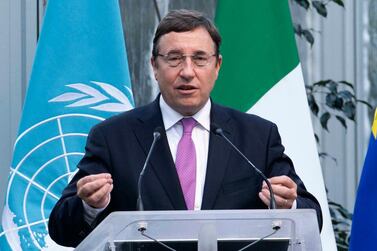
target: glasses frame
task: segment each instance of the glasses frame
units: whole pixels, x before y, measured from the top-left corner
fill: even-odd
[[[217,54],[209,54],[211,55],[205,54],[186,54],[174,53],[170,53],[164,54],[158,53],[156,57],[162,57],[165,62],[171,67],[174,68],[181,66],[188,56],[191,60],[193,64],[194,65],[198,67],[203,67],[207,66],[210,62],[210,58],[214,57],[215,55],[217,58]],[[177,63],[179,64],[171,64],[168,59],[168,56],[172,54],[176,54],[181,56],[180,61]],[[207,61],[205,64],[201,65],[202,64],[197,64],[194,58],[196,56],[205,56],[207,57]]]

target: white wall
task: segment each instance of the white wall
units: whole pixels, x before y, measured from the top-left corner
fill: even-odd
[[[301,22],[314,29],[315,42],[312,48],[305,42],[299,40],[301,60],[303,64],[306,83],[310,84],[320,80],[331,79],[336,81],[345,80],[354,84],[356,95],[359,99],[368,100],[368,75],[364,72],[367,68],[368,44],[368,25],[367,21],[369,0],[359,1],[345,0],[345,9],[331,2],[327,5],[328,13],[327,18],[321,17],[313,10],[304,15],[298,8],[293,8],[295,12],[301,12]],[[363,105],[359,105],[356,118],[357,123],[347,120],[348,130],[344,129],[336,119],[330,119],[329,124],[329,133],[321,129],[318,119],[313,118],[315,129],[318,133],[320,140],[320,152],[326,152],[336,158],[336,162],[330,158],[322,158],[322,167],[329,198],[345,206],[352,212],[357,186],[370,134],[370,121],[368,117],[367,108]]]
[[[2,0],[0,3],[0,30],[2,35],[0,37],[0,135],[0,214],[2,210],[11,160],[13,145],[16,138],[20,116],[28,78],[29,77],[34,55],[37,38],[37,12],[38,2],[34,0],[24,1]]]

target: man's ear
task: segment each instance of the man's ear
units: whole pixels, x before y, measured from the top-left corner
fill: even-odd
[[[217,62],[217,67],[219,67],[220,69],[222,62],[222,57],[221,53],[218,57]]]
[[[158,67],[156,59],[152,56],[150,60],[153,70],[156,81],[157,79],[157,69]]]
[[[218,74],[222,64],[222,55],[219,55],[217,59],[216,66],[216,74],[218,77]]]

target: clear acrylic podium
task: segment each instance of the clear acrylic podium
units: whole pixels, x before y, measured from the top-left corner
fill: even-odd
[[[297,210],[213,210],[191,211],[161,211],[115,212],[111,214],[96,227],[91,233],[75,250],[96,250],[100,251],[107,250],[115,251],[122,250],[192,250],[207,251],[224,250],[228,251],[245,250],[268,250],[311,251],[322,250],[317,220],[315,211],[310,209],[299,209]],[[173,249],[168,249],[150,238],[160,241]],[[241,249],[254,242],[262,238],[264,239],[245,249]],[[142,235],[142,229],[144,234],[152,238]]]

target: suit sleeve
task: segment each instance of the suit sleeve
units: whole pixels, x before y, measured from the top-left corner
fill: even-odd
[[[89,134],[85,149],[86,150],[85,155],[78,165],[78,171],[68,185],[63,191],[62,195],[54,207],[50,215],[48,227],[49,229],[49,234],[55,242],[61,245],[75,247],[92,231],[97,221],[96,221],[90,226],[84,219],[84,209],[82,201],[77,195],[76,183],[81,178],[88,175],[102,173],[109,173],[110,160],[108,150],[106,146],[106,142],[99,128],[94,127]],[[101,217],[102,212],[97,218]]]
[[[293,164],[290,158],[284,154],[284,147],[281,143],[281,139],[277,128],[275,124],[273,124],[270,131],[268,150],[267,165],[269,167],[267,175],[270,177],[285,175],[291,178],[297,185],[297,208],[304,208],[313,209],[316,211],[319,229],[322,229],[322,214],[319,202],[317,200],[314,196],[307,191],[301,179],[299,178],[294,169]]]

